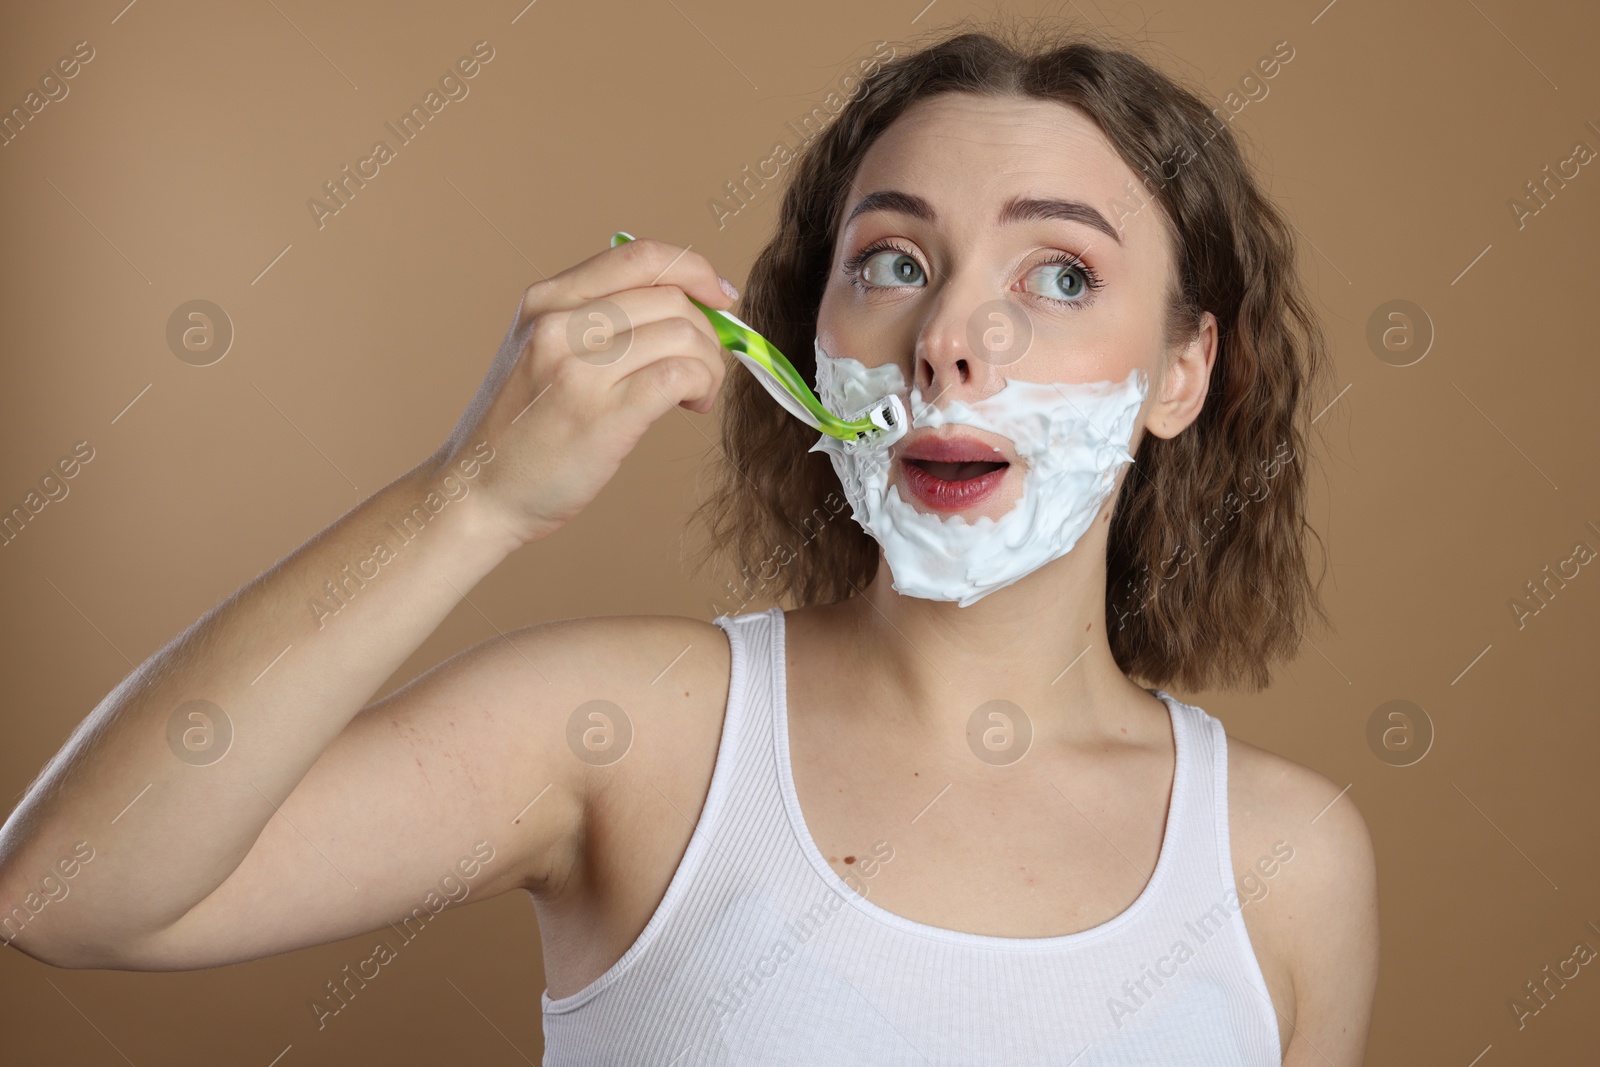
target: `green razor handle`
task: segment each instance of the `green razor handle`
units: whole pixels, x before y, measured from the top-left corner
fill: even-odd
[[[892,394],[847,417],[836,416],[822,404],[802,376],[773,344],[731,313],[710,308],[690,296],[690,301],[704,313],[712,324],[721,345],[727,349],[748,369],[779,404],[813,429],[840,440],[855,443],[887,433],[898,439],[909,426],[904,404],[897,395]],[[632,240],[632,235],[619,231],[611,236],[611,248]]]

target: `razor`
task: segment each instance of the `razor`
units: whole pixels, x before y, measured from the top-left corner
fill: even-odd
[[[835,415],[826,408],[787,358],[768,340],[732,314],[711,308],[689,296],[690,301],[710,320],[721,345],[732,353],[783,408],[817,431],[852,445],[860,445],[870,441],[882,445],[881,436],[887,434],[889,444],[903,435],[909,424],[903,402],[894,394],[881,398],[862,410],[845,416]],[[611,248],[632,240],[632,235],[619,231],[611,236]]]

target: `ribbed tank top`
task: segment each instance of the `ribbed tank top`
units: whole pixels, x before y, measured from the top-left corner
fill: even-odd
[[[1281,1064],[1276,1015],[1239,909],[1228,846],[1226,734],[1218,719],[1155,688],[1170,712],[1177,752],[1174,781],[1158,863],[1145,888],[1128,908],[1096,928],[1037,939],[990,936],[924,925],[881,908],[839,876],[822,856],[805,826],[789,767],[783,612],[717,616],[731,646],[730,692],[708,794],[686,850],[655,913],[622,958],[588,986],[565,998],[542,997],[546,1067],[862,1064],[878,1067],[985,1064],[1090,1067],[1252,1067]]]

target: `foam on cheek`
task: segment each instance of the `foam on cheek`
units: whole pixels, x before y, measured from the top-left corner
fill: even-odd
[[[1147,377],[1136,367],[1122,382],[1036,383],[1008,379],[1000,391],[971,404],[957,399],[940,408],[926,407],[918,389],[912,388],[908,405],[912,428],[958,424],[992,432],[1009,439],[1025,466],[1021,498],[999,521],[988,516],[940,515],[919,511],[890,484],[889,444],[879,441],[844,442],[823,434],[810,451],[827,451],[858,523],[882,545],[896,590],[907,595],[968,605],[1070,551],[1112,492],[1119,467],[1134,460],[1128,449],[1136,418],[1148,391]],[[854,412],[891,393],[905,393],[904,377],[895,363],[869,369],[854,359],[830,356],[815,342],[818,398],[834,412]]]

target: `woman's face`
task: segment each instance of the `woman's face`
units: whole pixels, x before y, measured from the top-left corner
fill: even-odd
[[[849,357],[871,368],[894,362],[924,403],[940,407],[957,398],[971,402],[999,391],[1007,378],[1043,383],[1123,382],[1136,367],[1148,374],[1149,393],[1136,421],[1132,451],[1145,427],[1169,437],[1197,414],[1204,382],[1188,414],[1163,396],[1168,361],[1161,336],[1167,295],[1175,267],[1159,207],[1095,124],[1077,109],[1047,101],[948,93],[918,102],[893,123],[866,152],[844,207],[844,218],[819,311],[817,340],[830,357]],[[1020,464],[1007,439],[975,428],[916,429],[916,423],[891,458],[919,437],[962,435],[999,448],[1014,469]],[[1021,497],[1021,477],[1009,470],[998,490],[965,513],[999,518]],[[891,485],[902,480],[902,465],[892,462]]]

